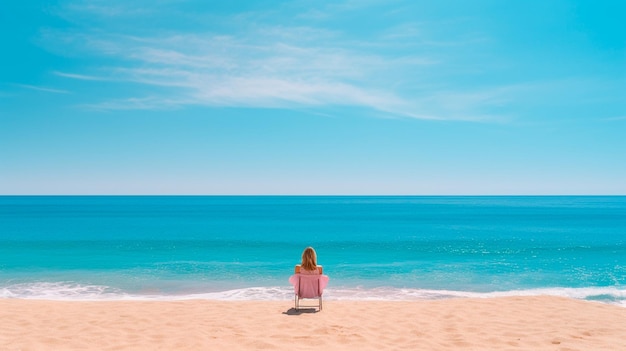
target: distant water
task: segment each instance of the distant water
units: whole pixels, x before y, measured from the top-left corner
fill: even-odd
[[[0,198],[0,298],[86,299],[176,299],[199,298],[232,299],[290,299],[292,294],[287,280],[305,247],[311,245],[317,250],[320,262],[331,279],[326,295],[327,299],[431,299],[468,296],[479,297],[548,294],[626,305],[626,197],[551,197],[334,197],[330,196],[276,197],[95,196],[78,197],[52,196],[38,197],[4,196]]]

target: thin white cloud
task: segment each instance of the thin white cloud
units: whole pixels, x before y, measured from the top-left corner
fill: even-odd
[[[615,117],[611,117],[604,119],[607,121],[619,121],[626,120],[626,116],[617,116]]]
[[[388,59],[374,54],[356,52],[341,48],[335,49],[327,47],[302,47],[290,43],[274,42],[261,46],[251,39],[192,34],[161,38],[142,38],[120,37],[100,41],[112,54],[134,64],[107,68],[110,79],[127,81],[152,86],[172,89],[164,99],[136,97],[94,104],[89,106],[105,109],[159,109],[189,104],[213,106],[234,106],[280,108],[309,107],[339,105],[367,107],[389,115],[425,119],[477,119],[459,114],[444,116],[424,102],[428,98],[410,99],[404,98],[385,87],[386,75],[393,74],[408,67],[437,65],[435,61],[427,58],[406,56]],[[98,76],[59,72],[54,73],[59,76],[83,80],[105,80]],[[377,76],[381,77],[381,82],[372,81]],[[450,103],[439,98],[438,102],[444,104]]]
[[[108,80],[107,78],[87,75],[70,73],[63,72],[57,71],[53,71],[52,73],[58,76],[75,79],[82,80],[88,80],[97,81]]]
[[[60,94],[70,94],[70,92],[66,90],[50,88],[48,87],[36,86],[24,84],[13,84],[16,86],[28,89],[33,90],[51,93]]]
[[[175,108],[187,105],[264,107],[275,108],[322,108],[326,106],[352,106],[370,109],[378,115],[443,120],[481,120],[498,118],[484,111],[483,107],[497,100],[493,91],[489,97],[474,92],[454,91],[440,87],[436,90],[421,88],[429,85],[428,74],[445,63],[440,56],[434,56],[422,51],[407,51],[401,46],[388,42],[389,36],[402,32],[402,27],[395,28],[367,41],[346,37],[341,31],[300,24],[296,26],[290,25],[237,22],[238,14],[230,18],[241,25],[237,30],[223,31],[187,32],[181,30],[147,34],[139,29],[117,33],[114,28],[89,28],[82,32],[68,32],[48,29],[42,33],[50,46],[70,49],[76,52],[104,57],[109,64],[84,72],[52,72],[61,77],[87,81],[109,81],[138,83],[147,87],[143,94],[137,90],[134,96],[118,97],[88,105],[93,108],[110,109],[152,109]],[[119,6],[113,4],[110,10],[102,9],[106,4],[99,1],[83,1],[67,8],[66,16],[100,16],[100,20],[117,14]],[[356,0],[327,5],[322,11],[336,13],[357,7],[381,5],[381,1],[375,0],[364,5]],[[407,26],[408,35],[418,35],[416,27]],[[246,18],[254,18],[253,14],[247,13]]]
[[[125,2],[119,2],[104,0],[77,0],[73,1],[68,1],[64,3],[62,9],[58,10],[58,15],[70,19],[74,19],[72,15],[80,14],[84,16],[97,16],[103,18],[121,17],[132,18],[136,16],[150,14],[155,12],[157,7],[156,4],[161,3],[165,3],[168,1],[159,1],[155,0],[149,1],[138,0]]]
[[[136,98],[118,99],[110,100],[98,103],[80,105],[85,108],[92,110],[103,110],[107,111],[118,110],[153,110],[157,109],[162,110],[174,109],[183,105],[189,104],[189,101],[183,101],[167,98],[160,96],[149,96],[151,97]]]

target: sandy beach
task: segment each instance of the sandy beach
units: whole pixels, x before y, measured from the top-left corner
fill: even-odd
[[[0,351],[50,350],[282,350],[389,350],[394,349],[433,350],[626,350],[626,308],[604,304],[556,297],[542,296],[480,299],[454,299],[430,301],[385,302],[351,301],[326,301],[323,312],[295,311],[290,301],[114,301],[82,302],[0,299]]]

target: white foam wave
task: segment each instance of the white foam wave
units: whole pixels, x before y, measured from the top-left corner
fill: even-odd
[[[59,300],[79,300],[83,301],[106,300],[186,300],[197,299],[234,301],[253,300],[283,301],[293,299],[292,287],[254,287],[213,292],[186,294],[151,294],[129,293],[108,286],[86,285],[64,282],[39,282],[16,284],[0,287],[0,298]],[[415,300],[430,300],[454,298],[489,298],[513,296],[535,296],[546,295],[598,301],[626,307],[626,290],[615,287],[559,288],[547,288],[520,290],[481,292],[395,288],[389,287],[370,288],[352,287],[326,289],[324,295],[326,300],[400,301]]]
[[[36,283],[27,283],[15,284],[0,288],[0,298],[44,299],[49,300],[89,300],[112,299],[117,299],[125,295],[121,290],[105,286],[93,285],[82,285],[77,283],[63,282],[38,282]]]

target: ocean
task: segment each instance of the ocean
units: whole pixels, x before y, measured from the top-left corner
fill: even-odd
[[[288,279],[304,248],[313,245],[330,280],[325,299],[401,300],[548,294],[597,301],[626,306],[626,196],[197,196],[0,196],[0,298],[27,298],[73,300],[175,300],[184,299],[261,300],[290,300],[293,295]]]

